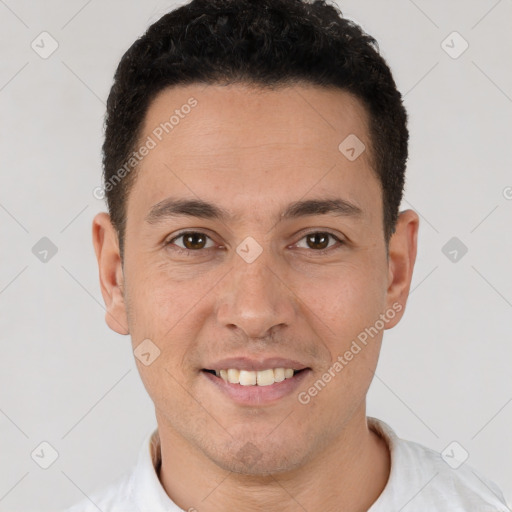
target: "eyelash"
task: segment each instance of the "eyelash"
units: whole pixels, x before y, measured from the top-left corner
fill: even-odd
[[[312,231],[303,235],[299,241],[303,240],[305,238],[310,235],[316,234],[320,234],[327,235],[333,238],[340,245],[336,248],[339,249],[346,243],[335,235],[327,231]],[[174,237],[166,242],[164,246],[171,246],[174,241],[187,235],[194,234],[203,235],[207,238],[211,240],[211,237],[202,232],[196,231],[184,231]],[[175,245],[172,249],[180,254],[184,254],[190,256],[194,253],[199,253],[207,251],[213,247],[203,249],[194,250],[184,249]],[[318,250],[310,249],[313,253],[321,255],[326,254],[332,250],[336,246],[332,246],[326,249]]]

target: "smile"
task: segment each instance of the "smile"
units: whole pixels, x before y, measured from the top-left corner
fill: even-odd
[[[241,370],[234,368],[215,370],[202,369],[202,373],[210,383],[214,384],[216,389],[239,405],[261,405],[272,402],[291,394],[296,390],[305,377],[311,371],[310,367],[299,370],[278,367],[261,370]]]
[[[277,368],[254,371],[231,368],[214,371],[215,370],[206,370],[221,378],[226,382],[233,384],[239,384],[243,386],[266,386],[281,382],[285,380],[293,377],[295,373],[303,370],[295,370],[291,368]]]

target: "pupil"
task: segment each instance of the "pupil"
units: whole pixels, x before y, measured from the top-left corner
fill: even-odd
[[[184,240],[185,238],[185,246],[190,249],[201,249],[204,243],[204,238],[201,234],[195,233],[191,233],[186,235],[185,234]],[[201,241],[197,242],[194,242],[194,239],[198,239]]]
[[[328,238],[327,234],[323,233],[317,233],[309,235],[311,241],[312,238],[314,240],[313,244],[319,244],[322,246],[320,247],[315,247],[318,248],[323,249],[327,247],[328,245]],[[322,241],[318,241],[319,238]]]

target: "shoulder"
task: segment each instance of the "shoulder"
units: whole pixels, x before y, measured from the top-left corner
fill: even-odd
[[[180,510],[172,501],[166,493],[161,484],[157,472],[157,467],[160,462],[160,451],[158,430],[156,429],[147,434],[141,445],[136,463],[108,486],[99,489],[90,493],[79,502],[63,512],[116,512],[139,512],[147,510],[162,511]]]
[[[426,499],[439,506],[452,507],[456,506],[458,510],[478,510],[482,512],[508,512],[504,496],[496,484],[482,475],[476,468],[464,461],[465,455],[457,460],[453,449],[449,449],[442,454],[432,449],[415,442],[406,440],[401,440],[403,447],[409,454],[409,463],[423,466],[422,471],[409,466],[409,472],[413,478],[417,475],[422,477],[425,485],[423,492]]]
[[[442,454],[417,442],[399,438],[389,425],[374,418],[368,418],[368,425],[386,440],[391,454],[391,472],[385,489],[375,504],[385,503],[400,507],[407,505],[407,511],[433,509],[440,511],[449,511],[510,512],[502,492],[496,484],[480,474],[476,469],[465,460],[466,455],[461,446],[454,445]],[[376,506],[375,512],[381,510]]]

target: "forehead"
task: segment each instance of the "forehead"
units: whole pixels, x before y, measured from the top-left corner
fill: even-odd
[[[349,93],[336,89],[311,86],[287,86],[272,90],[239,84],[230,86],[194,84],[164,90],[155,97],[147,111],[139,143],[152,146],[137,166],[137,179],[131,195],[147,209],[169,196],[185,196],[220,202],[235,214],[249,204],[259,212],[285,196],[304,197],[310,189],[313,195],[336,195],[341,191],[346,199],[357,204],[380,188],[371,168],[367,112],[361,102]],[[365,146],[365,150],[355,159],[347,158],[347,140],[358,151]]]
[[[205,85],[193,84],[188,86],[169,88],[162,91],[151,102],[145,116],[143,134],[152,134],[160,142],[171,142],[171,138],[182,146],[173,148],[179,153],[188,154],[194,149],[202,153],[224,147],[232,149],[247,147],[252,144],[265,143],[286,144],[301,143],[309,145],[322,141],[325,148],[333,142],[335,150],[338,139],[355,131],[363,138],[367,138],[367,113],[361,101],[350,93],[336,88],[325,88],[311,85],[293,86],[281,86],[274,90],[244,84],[220,85]],[[196,136],[203,135],[202,140],[191,140]],[[215,130],[222,124],[222,133]]]

